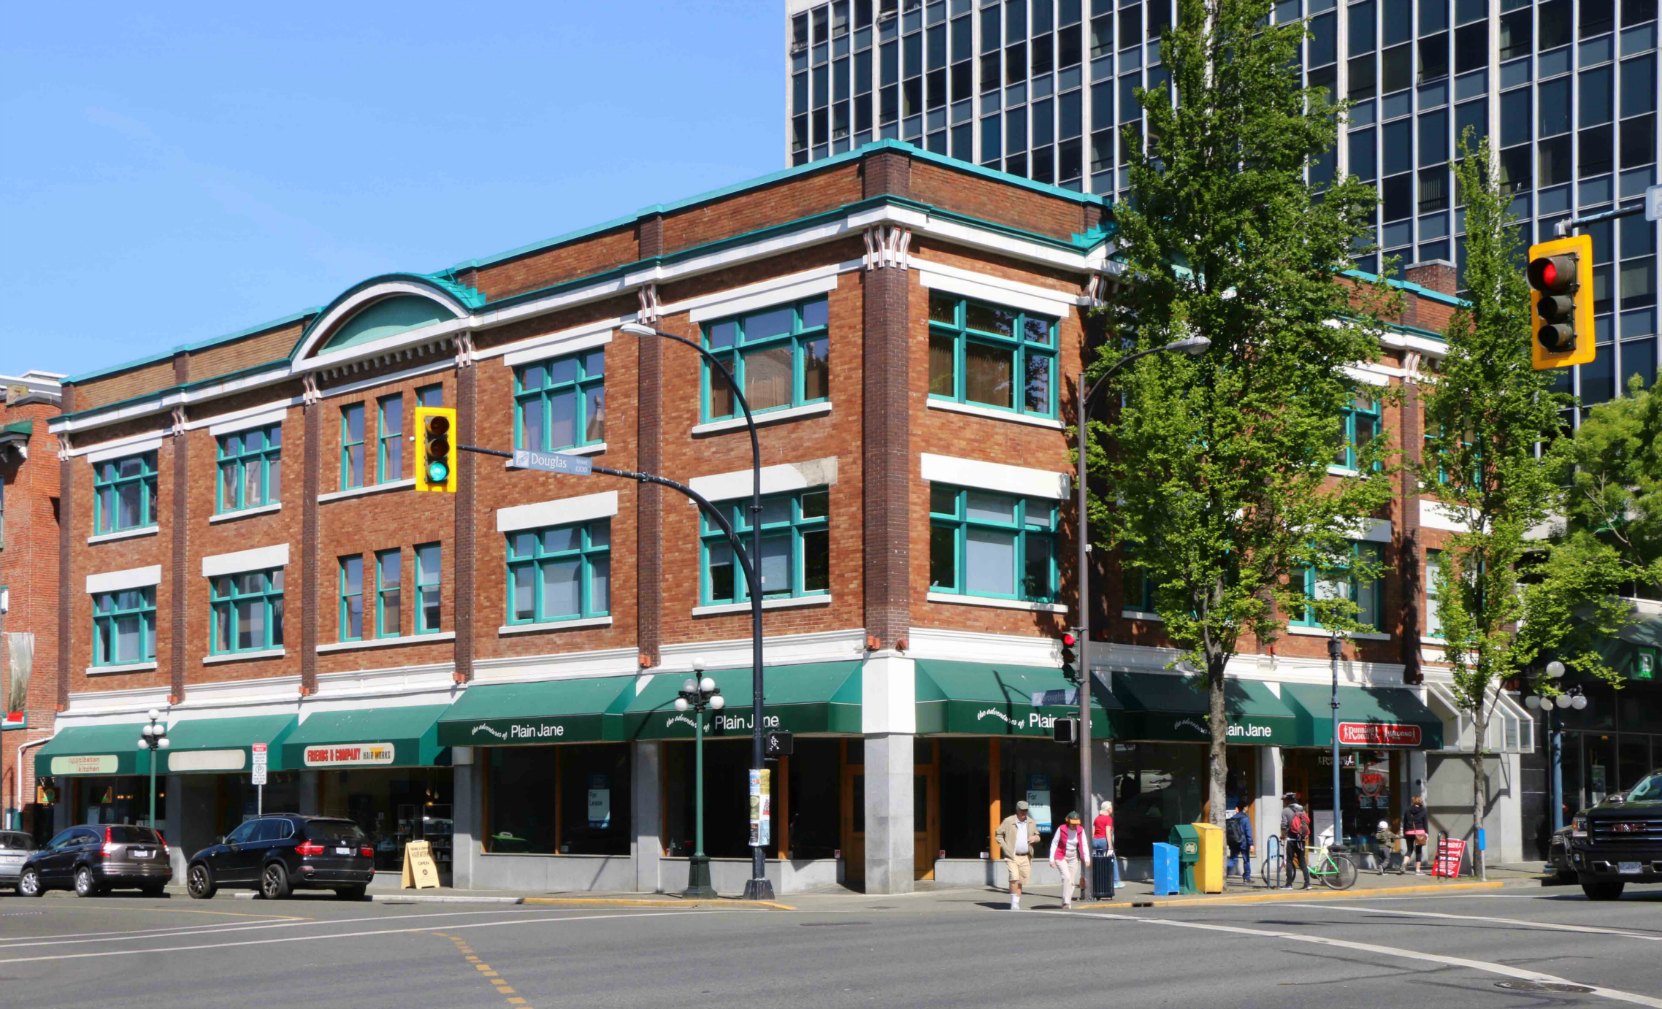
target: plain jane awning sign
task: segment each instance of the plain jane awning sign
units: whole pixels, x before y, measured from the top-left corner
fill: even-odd
[[[395,761],[396,753],[394,744],[389,742],[323,744],[305,747],[302,756],[303,764],[307,767],[376,766],[392,765]]]
[[[1373,722],[1340,722],[1339,727],[1339,743],[1349,746],[1372,746],[1419,747],[1422,741],[1422,731],[1420,726],[1413,724]]]

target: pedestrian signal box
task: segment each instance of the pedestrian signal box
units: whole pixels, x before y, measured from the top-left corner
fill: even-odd
[[[1596,352],[1593,313],[1593,253],[1591,236],[1584,234],[1560,238],[1530,246],[1528,255],[1527,278],[1531,291],[1531,352],[1533,369],[1544,370],[1594,362]]]

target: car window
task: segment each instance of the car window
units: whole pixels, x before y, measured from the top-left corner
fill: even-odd
[[[48,843],[48,848],[55,849],[63,847],[71,842],[75,834],[74,828],[62,831],[53,837]]]
[[[74,838],[71,843],[77,845],[84,845],[96,843],[101,840],[101,835],[89,828],[81,828],[76,831]]]
[[[1662,800],[1662,773],[1656,773],[1642,780],[1627,792],[1626,800],[1632,802],[1641,801],[1655,801]]]
[[[355,822],[348,820],[315,820],[307,822],[306,833],[311,840],[324,844],[362,844],[365,840],[365,835]]]
[[[0,832],[0,849],[17,850],[22,850],[26,851],[34,849],[33,839],[27,834],[16,832]]]
[[[116,843],[133,843],[142,844],[159,842],[156,832],[151,828],[146,826],[126,825],[112,825],[107,828],[109,841]]]
[[[244,822],[232,831],[226,838],[226,843],[248,843],[254,835],[260,822],[259,820],[250,820]]]
[[[254,837],[255,842],[269,842],[281,840],[287,838],[290,833],[290,826],[287,820],[276,818],[267,818],[259,821],[258,829]]]

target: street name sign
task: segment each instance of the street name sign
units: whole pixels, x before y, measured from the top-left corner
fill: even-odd
[[[515,468],[536,470],[573,475],[590,475],[592,471],[592,462],[588,457],[559,453],[551,453],[524,449],[514,450],[511,465]]]

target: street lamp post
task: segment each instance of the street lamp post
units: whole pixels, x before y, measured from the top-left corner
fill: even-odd
[[[1328,652],[1330,660],[1332,692],[1330,701],[1331,715],[1332,750],[1333,830],[1331,846],[1339,846],[1342,842],[1342,825],[1339,714],[1339,663],[1342,652],[1341,640],[1336,631],[1328,640]]]
[[[683,895],[689,898],[709,899],[717,896],[711,881],[708,855],[704,852],[703,749],[703,717],[706,709],[720,711],[725,705],[725,699],[711,677],[703,675],[705,666],[702,658],[695,658],[693,664],[696,679],[687,678],[673,703],[678,712],[692,712],[695,727],[694,851],[689,860],[688,886]]]
[[[761,461],[758,430],[746,398],[729,370],[699,342],[675,335],[643,323],[627,323],[620,326],[621,331],[639,337],[657,337],[692,348],[705,359],[713,375],[720,375],[743,414],[748,432],[752,453],[751,540],[747,573],[757,577],[747,579],[747,592],[750,598],[752,622],[752,699],[751,712],[752,758],[750,767],[753,777],[760,778],[764,765],[763,719],[764,699],[762,593],[759,564],[761,556]],[[745,883],[744,900],[773,900],[773,886],[766,876],[765,848],[759,835],[752,843],[752,877]]]
[[[1088,407],[1094,397],[1120,369],[1137,359],[1159,353],[1178,351],[1194,356],[1210,347],[1209,338],[1196,336],[1176,341],[1160,347],[1134,352],[1117,361],[1093,383],[1087,386],[1087,375],[1082,371],[1076,380],[1078,423],[1076,488],[1078,599],[1077,603],[1078,651],[1081,674],[1078,691],[1079,801],[1089,817],[1094,804],[1091,773],[1092,737],[1090,702],[1092,675],[1089,654],[1091,636],[1089,597],[1089,535],[1086,484],[1089,437]]]
[[[1556,832],[1564,826],[1564,796],[1562,776],[1562,725],[1558,710],[1568,708],[1584,710],[1589,701],[1577,686],[1558,693],[1555,697],[1532,693],[1524,701],[1532,709],[1544,709],[1548,715],[1548,733],[1551,780],[1552,830]],[[1551,660],[1544,667],[1544,677],[1556,688],[1566,672],[1564,664],[1557,660]]]
[[[150,755],[149,770],[149,788],[148,821],[150,827],[154,829],[156,825],[156,753],[158,749],[167,749],[170,744],[167,734],[167,726],[160,721],[162,712],[152,707],[147,714],[149,722],[141,728],[140,747],[149,750]]]

